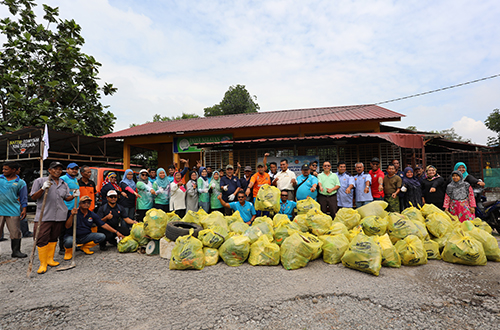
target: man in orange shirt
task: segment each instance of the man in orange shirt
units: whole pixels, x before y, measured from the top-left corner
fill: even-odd
[[[271,180],[269,174],[265,172],[265,170],[264,163],[259,162],[257,165],[257,173],[254,174],[251,178],[246,191],[246,195],[249,196],[250,194],[251,189],[254,188],[253,191],[253,204],[255,204],[255,199],[257,195],[260,188],[261,187],[265,184],[271,185]],[[261,216],[260,211],[257,211],[257,216]],[[265,212],[262,214],[268,213],[270,212]]]

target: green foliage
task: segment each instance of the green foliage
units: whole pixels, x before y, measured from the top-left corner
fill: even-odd
[[[451,129],[447,129],[439,131],[431,131],[431,133],[435,133],[438,134],[443,135],[445,139],[455,141],[462,142],[471,143],[471,139],[466,139],[463,137],[457,134],[454,128],[449,128]]]
[[[487,145],[490,146],[498,146],[500,142],[500,110],[498,109],[494,109],[490,115],[489,115],[485,121],[485,124],[487,128],[499,134],[495,137],[488,137],[488,140]]]
[[[54,129],[88,135],[100,136],[112,132],[116,117],[100,103],[101,94],[112,95],[118,90],[106,82],[101,88],[97,82],[98,69],[101,65],[92,57],[81,52],[81,48],[84,44],[84,38],[80,35],[81,27],[73,20],[58,19],[59,9],[44,5],[44,22],[37,22],[33,9],[36,5],[34,0],[2,0],[0,4],[7,6],[13,17],[0,19],[0,31],[7,39],[0,52],[0,133],[16,130],[27,125],[39,126],[47,124]]]
[[[261,107],[255,102],[257,99],[256,95],[252,96],[246,89],[244,85],[239,85],[239,84],[235,86],[230,86],[228,91],[225,93],[224,97],[220,103],[215,105],[211,107],[204,108],[204,113],[205,117],[212,116],[228,115],[232,114],[251,113],[257,112]]]
[[[410,130],[416,132],[417,131],[417,127],[415,126],[409,126],[405,129],[408,130]]]
[[[159,114],[154,114],[152,122],[171,121],[185,119],[195,118],[199,118],[200,117],[196,114],[192,113],[193,114],[187,113],[182,113],[182,115],[180,116],[174,116],[170,117],[166,116],[162,116]],[[140,125],[138,124],[133,123],[128,126],[130,127],[134,127]],[[144,123],[149,123],[152,121],[147,121]]]

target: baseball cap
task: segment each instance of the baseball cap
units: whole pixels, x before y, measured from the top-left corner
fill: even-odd
[[[50,170],[51,169],[61,166],[59,167],[64,168],[62,164],[62,163],[55,161],[53,162],[51,162],[49,166]]]
[[[67,168],[73,169],[74,168],[79,168],[79,167],[76,163],[72,162],[73,163],[68,164]]]
[[[264,164],[262,162],[258,162],[260,163],[257,163],[257,168],[260,167],[264,167]]]
[[[371,163],[380,163],[380,162],[379,158],[375,157],[373,159],[372,157]]]
[[[252,170],[251,166],[245,166],[244,170],[245,172],[248,171],[252,171]]]
[[[233,165],[230,164],[226,166],[226,169],[234,169]]]
[[[301,170],[309,170],[310,169],[308,164],[303,164],[301,168]]]
[[[91,200],[89,201],[93,200],[88,196],[82,196],[80,199],[80,203],[85,202],[83,201]],[[116,191],[115,192],[116,194]]]
[[[148,174],[148,171],[145,169],[141,169],[139,173],[142,174],[140,173],[144,173]]]
[[[107,194],[107,196],[114,196],[112,195],[116,196],[117,194],[118,193],[114,190],[109,190]]]
[[[418,164],[419,165],[416,165],[415,169],[423,169],[422,165]]]

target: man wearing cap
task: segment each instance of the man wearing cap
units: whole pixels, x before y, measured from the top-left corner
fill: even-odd
[[[234,175],[234,166],[230,164],[226,166],[226,175],[221,177],[220,182],[220,186],[222,194],[222,199],[227,203],[233,202],[236,198],[236,194],[241,190],[241,185],[239,180]],[[225,211],[226,215],[231,215],[233,211],[230,207],[225,207]]]
[[[107,192],[107,202],[101,206],[97,212],[97,216],[105,223],[109,225],[112,229],[111,231],[105,227],[102,226],[98,228],[98,232],[105,235],[107,238],[99,243],[101,251],[107,250],[106,243],[109,242],[112,246],[117,246],[116,237],[118,235],[118,231],[121,235],[126,236],[130,235],[130,231],[128,225],[132,225],[138,222],[127,217],[125,210],[121,205],[117,204],[118,194],[114,189]]]
[[[37,200],[37,205],[35,219],[35,227],[34,237],[37,236],[36,231],[38,226],[37,222],[41,221],[38,237],[36,243],[40,265],[37,273],[41,274],[46,272],[48,266],[56,266],[60,264],[53,260],[58,238],[64,226],[67,216],[68,209],[65,203],[71,201],[81,193],[78,190],[71,194],[69,187],[60,177],[63,170],[63,165],[58,162],[52,162],[49,167],[50,181],[48,176],[36,179],[33,183],[30,194],[33,200]],[[40,218],[40,212],[42,207],[45,191],[47,195],[43,216]]]
[[[301,168],[303,174],[299,176],[296,181],[296,195],[297,201],[307,199],[305,198],[310,197],[315,200],[317,199],[317,190],[316,190],[318,183],[318,179],[314,175],[310,174],[310,168],[308,164],[303,164]]]
[[[419,182],[423,180],[424,178],[423,172],[424,173],[422,165],[418,164],[415,168],[415,177]]]
[[[334,218],[337,211],[338,207],[337,193],[340,187],[340,183],[339,179],[337,175],[331,171],[331,164],[328,160],[323,163],[323,172],[318,175],[318,180],[319,190],[318,201],[321,206],[321,211],[326,214],[329,209],[331,217]]]
[[[280,162],[281,171],[277,174],[272,183],[274,185],[281,191],[286,191],[288,199],[293,201],[295,198],[295,192],[294,187],[297,183],[296,178],[296,174],[288,168],[288,160],[283,158]]]
[[[80,189],[77,177],[78,175],[79,167],[76,163],[72,162],[72,163],[68,164],[65,175],[61,176],[61,180],[62,180],[68,185],[71,194]],[[59,238],[59,253],[60,255],[64,254],[64,240],[65,230],[66,229],[62,228]],[[74,200],[69,202],[65,202],[68,210],[72,210],[75,204]],[[78,206],[79,203],[79,198],[78,196],[76,202]]]
[[[271,185],[271,180],[269,174],[265,172],[264,163],[260,162],[257,165],[257,172],[251,178],[246,191],[246,196],[252,196],[253,198],[252,202],[255,206],[255,199],[257,196],[258,192],[262,186],[266,184]],[[261,216],[262,212],[258,210],[256,215]],[[264,212],[263,214],[268,215],[268,212]],[[253,195],[252,192],[250,192],[253,191]]]
[[[371,176],[364,173],[364,165],[361,161],[355,164],[355,168],[357,173],[354,177],[354,185],[356,198],[355,199],[356,203],[356,207],[358,208],[369,203],[373,201],[373,197],[371,193]]]
[[[89,249],[102,242],[106,239],[106,235],[100,232],[94,233],[91,229],[93,225],[97,226],[104,229],[120,238],[126,237],[120,233],[120,232],[104,222],[101,219],[97,214],[89,210],[92,201],[89,196],[82,196],[80,200],[79,208],[75,208],[69,211],[68,212],[68,218],[65,223],[65,232],[64,241],[65,253],[64,260],[68,260],[72,258],[73,252],[72,248],[73,240],[73,218],[76,214],[76,244],[83,244],[80,248],[85,254],[89,255],[95,253]]]
[[[384,174],[380,168],[380,162],[379,158],[375,157],[370,162],[372,168],[369,172],[371,179],[371,189],[372,195],[374,200],[384,200],[384,188],[383,186]]]
[[[241,179],[240,177],[240,183],[242,191],[246,192],[247,189],[250,182],[250,180],[252,176],[252,170],[251,166],[245,166],[244,171],[244,175]],[[253,194],[246,196],[246,198],[247,201],[251,202]]]

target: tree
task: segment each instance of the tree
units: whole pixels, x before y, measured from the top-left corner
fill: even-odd
[[[405,129],[408,130],[412,131],[417,132],[417,127],[415,126],[409,126]]]
[[[239,85],[239,84],[235,86],[230,86],[228,91],[225,93],[224,97],[220,103],[215,105],[211,107],[204,108],[204,113],[205,117],[211,116],[228,115],[232,114],[249,113],[254,113],[260,110],[260,106],[255,102],[257,99],[256,95],[252,96],[246,89],[244,85]]]
[[[444,136],[445,139],[454,141],[470,143],[472,142],[471,139],[466,139],[456,133],[455,129],[452,126],[452,128],[439,131],[431,131],[432,133],[436,133]]]
[[[81,134],[99,136],[112,132],[116,117],[100,102],[101,94],[111,95],[118,90],[106,82],[101,88],[97,83],[100,64],[95,58],[81,52],[81,48],[84,44],[84,38],[80,35],[81,27],[73,20],[58,19],[59,9],[43,5],[45,14],[41,23],[37,22],[33,9],[36,5],[34,0],[2,0],[0,4],[6,5],[13,17],[0,19],[0,30],[7,38],[0,53],[0,132],[13,131],[28,125],[40,126],[46,123],[52,128]]]
[[[495,137],[488,137],[488,146],[498,146],[500,141],[500,110],[498,109],[494,109],[490,115],[489,115],[485,121],[485,124],[487,128],[497,133],[499,134]]]
[[[185,119],[194,118],[198,118],[200,117],[196,114],[192,113],[182,113],[182,115],[180,116],[174,116],[170,117],[166,116],[162,116],[159,114],[154,114],[152,122],[171,121]],[[128,126],[130,127],[134,127],[139,125],[137,124],[133,123]],[[152,121],[147,121],[144,123],[149,123]]]

